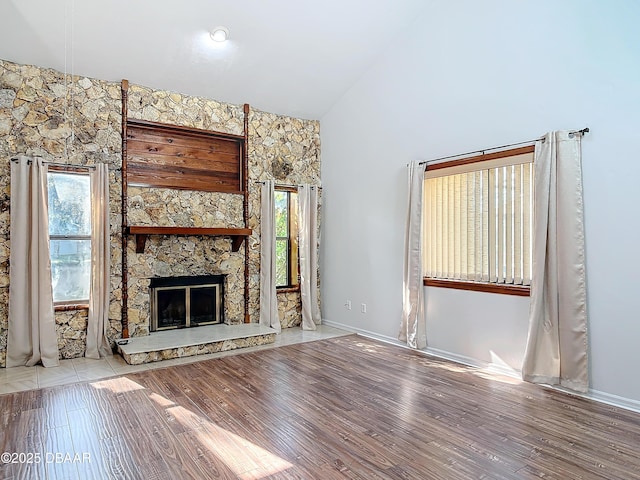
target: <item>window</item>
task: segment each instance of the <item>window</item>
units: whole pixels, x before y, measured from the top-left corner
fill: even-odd
[[[298,207],[297,192],[292,189],[275,188],[275,214],[276,236],[276,288],[297,288],[299,284],[298,255]]]
[[[54,304],[67,304],[88,303],[91,268],[91,221],[90,178],[87,173],[75,173],[52,171],[48,172],[48,210],[50,249],[53,293]]]
[[[463,281],[466,285],[456,287],[483,290],[470,284],[489,284],[509,286],[520,286],[520,294],[526,294],[531,278],[533,168],[533,146],[531,146],[428,166],[425,174],[424,197],[424,269],[426,276],[425,284],[430,285],[429,279],[448,280],[450,286]],[[432,285],[447,285],[433,281]]]

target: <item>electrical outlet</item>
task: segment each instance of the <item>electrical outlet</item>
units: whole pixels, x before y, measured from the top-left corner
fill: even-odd
[[[367,305],[364,303],[362,303],[361,306],[361,313],[367,313]]]
[[[350,300],[347,300],[344,306],[345,306],[346,309],[351,310],[352,308],[352,304]]]

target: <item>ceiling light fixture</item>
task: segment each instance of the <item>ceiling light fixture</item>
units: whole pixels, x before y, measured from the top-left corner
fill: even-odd
[[[210,35],[211,39],[214,41],[222,43],[229,39],[229,29],[223,26],[218,26],[211,30]]]

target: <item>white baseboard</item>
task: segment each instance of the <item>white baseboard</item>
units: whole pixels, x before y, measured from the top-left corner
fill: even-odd
[[[591,389],[586,397],[599,402],[633,411],[640,413],[640,401],[619,396],[596,390]]]
[[[460,355],[428,347],[419,351],[421,352],[436,357],[473,367],[491,370],[497,373],[514,376],[514,372],[498,365],[479,361],[470,357]],[[395,338],[382,335],[376,333],[323,319],[322,323],[331,326],[349,331],[377,340],[405,348],[410,348]],[[516,372],[516,376],[519,378],[519,372]]]
[[[428,347],[420,352],[440,358],[469,366],[487,370],[494,373],[520,379],[520,372],[506,368],[500,365],[482,361],[469,357],[433,348]],[[569,390],[552,386],[547,386],[547,388],[553,388],[560,391],[624,409],[633,411],[640,412],[640,401],[596,390],[590,389],[588,393],[584,394],[580,394]],[[323,319],[321,323],[331,326],[356,333],[373,339],[405,348],[410,348],[394,338],[382,335],[362,329],[347,325]]]
[[[408,348],[407,346],[396,339],[392,337],[385,336],[372,332],[362,329],[356,328],[352,326],[339,323],[324,319],[323,318],[322,323],[323,324],[348,331],[367,337],[387,343],[393,344],[397,346]]]

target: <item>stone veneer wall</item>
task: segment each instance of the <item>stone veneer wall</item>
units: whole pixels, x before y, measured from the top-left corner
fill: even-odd
[[[244,319],[244,249],[232,253],[230,239],[221,237],[193,236],[153,236],[148,237],[145,253],[135,254],[134,238],[129,239],[128,250],[129,278],[130,285],[129,298],[129,331],[132,336],[149,334],[149,277],[225,274],[225,322],[230,323],[242,323]],[[135,225],[226,227],[243,227],[243,195],[210,192],[134,187],[128,193],[128,224]],[[128,115],[132,118],[239,135],[243,134],[243,106],[230,105],[203,98],[186,96],[176,93],[155,90],[132,84],[129,90]]]
[[[254,231],[250,239],[250,296],[249,307],[251,318],[259,318],[260,237],[260,185],[254,182],[272,179],[281,184],[298,185],[304,183],[320,186],[320,122],[281,116],[265,112],[252,110],[249,119],[249,178],[250,186],[248,227]],[[295,326],[301,324],[300,292],[278,293],[278,304],[282,328]],[[320,287],[320,281],[318,287],[318,299]],[[320,215],[317,223],[321,224]]]
[[[119,337],[121,287],[120,264],[120,184],[121,148],[121,98],[119,84],[63,74],[54,70],[18,64],[0,60],[0,366],[5,366],[7,331],[10,233],[10,158],[19,154],[42,157],[46,161],[61,162],[78,165],[108,164],[110,169],[110,195],[112,254],[110,322],[109,338],[113,339]],[[83,356],[85,350],[87,311],[79,311],[56,312],[56,325],[60,354],[63,359]]]
[[[5,365],[8,303],[10,168],[9,159],[16,154],[39,155],[46,160],[81,165],[108,163],[110,170],[112,271],[109,338],[113,340],[121,336],[121,245],[120,232],[121,204],[121,96],[119,83],[68,75],[49,69],[17,64],[0,60],[0,367]],[[129,319],[131,335],[147,335],[149,315],[148,277],[154,276],[214,274],[223,273],[227,275],[225,315],[232,324],[242,322],[244,312],[244,248],[232,253],[229,239],[220,237],[149,236],[144,254],[135,254],[133,239],[128,242],[129,286]],[[250,312],[252,322],[258,322],[259,304],[260,194],[257,180],[274,179],[279,183],[293,184],[306,183],[320,185],[320,152],[319,123],[251,110],[249,121],[249,226],[254,231],[250,239]],[[218,227],[243,227],[241,195],[130,187],[128,197],[128,224]],[[243,134],[243,111],[242,106],[131,85],[129,92],[129,117],[236,134]],[[61,358],[83,356],[86,340],[86,311],[55,312]],[[299,292],[278,294],[282,327],[300,325],[300,303]]]

